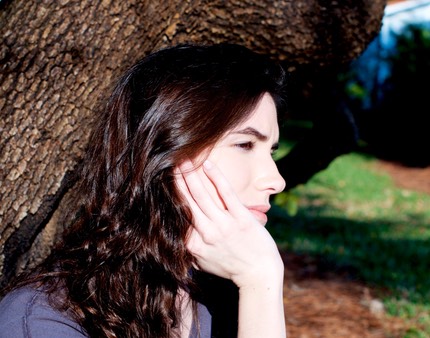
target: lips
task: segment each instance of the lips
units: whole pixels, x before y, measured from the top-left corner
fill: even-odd
[[[260,206],[254,206],[248,207],[248,209],[262,225],[265,225],[267,223],[268,219],[267,215],[266,214],[270,208],[270,206],[262,205]]]

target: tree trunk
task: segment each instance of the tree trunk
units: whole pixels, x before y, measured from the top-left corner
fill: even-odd
[[[213,0],[166,1],[72,0],[10,0],[0,2],[0,35],[3,40],[0,47],[0,132],[0,201],[0,265],[2,272],[0,283],[4,285],[13,275],[44,258],[69,218],[67,206],[73,199],[74,174],[86,146],[93,122],[96,118],[95,107],[106,94],[111,82],[126,68],[150,51],[181,42],[228,42],[239,43],[288,63],[290,71],[303,64],[323,66],[346,62],[359,55],[379,31],[385,2],[381,0],[351,0],[339,2],[324,0]]]

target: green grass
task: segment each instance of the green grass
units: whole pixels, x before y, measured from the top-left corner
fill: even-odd
[[[294,189],[286,195],[277,199],[279,203],[272,208],[268,227],[281,248],[298,253],[306,253],[320,258],[335,271],[348,271],[352,277],[364,282],[377,289],[389,291],[384,293],[384,304],[389,315],[401,317],[410,323],[410,329],[404,338],[421,337],[430,337],[430,195],[402,189],[395,187],[389,175],[378,172],[375,168],[375,159],[359,154],[353,153],[338,158],[325,170],[317,174],[307,183]]]

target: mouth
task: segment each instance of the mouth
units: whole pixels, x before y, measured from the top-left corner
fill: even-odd
[[[253,207],[248,207],[248,209],[254,216],[263,226],[267,224],[268,218],[266,214],[270,208],[270,206],[251,206]]]

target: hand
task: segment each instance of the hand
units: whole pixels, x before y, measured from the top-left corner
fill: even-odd
[[[224,278],[231,279],[239,288],[265,285],[268,280],[278,280],[282,277],[284,267],[277,247],[273,239],[266,229],[259,223],[248,209],[242,205],[230,185],[217,167],[212,163],[206,161],[201,168],[196,169],[190,161],[186,161],[179,168],[180,174],[177,180],[179,188],[189,204],[194,218],[194,223],[191,228],[187,243],[187,248],[196,258],[200,269]]]

